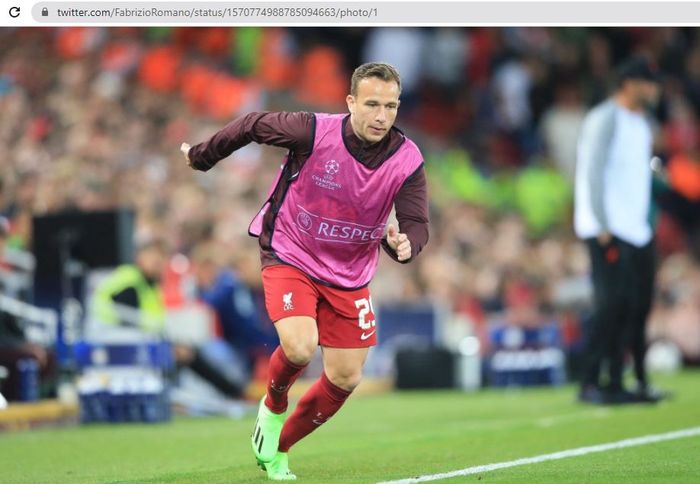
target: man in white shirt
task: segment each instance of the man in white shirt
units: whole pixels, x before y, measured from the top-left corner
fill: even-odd
[[[653,294],[654,262],[653,232],[649,218],[650,211],[652,174],[651,167],[653,136],[647,111],[655,106],[659,96],[658,75],[653,65],[645,58],[635,57],[624,63],[618,70],[617,88],[613,95],[587,113],[579,138],[575,186],[575,229],[578,237],[586,242],[590,253],[594,291],[594,312],[588,334],[581,389],[579,400],[592,403],[623,403],[654,400],[648,389],[643,363],[646,350],[645,325]],[[622,370],[624,351],[627,344],[632,351],[639,388],[637,393],[626,392],[622,384]],[[609,378],[605,390],[601,390],[599,375],[602,365],[607,366]]]

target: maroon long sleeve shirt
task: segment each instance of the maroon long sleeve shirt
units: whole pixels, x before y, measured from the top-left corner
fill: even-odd
[[[234,120],[206,141],[191,147],[189,157],[193,168],[206,172],[219,161],[250,142],[278,146],[289,150],[289,173],[297,173],[312,153],[315,127],[315,117],[312,113],[300,112],[253,112]],[[411,242],[412,252],[410,260],[416,257],[427,243],[429,236],[428,226],[429,222],[425,171],[422,164],[404,183],[394,199],[399,231],[406,234]],[[376,168],[392,155],[404,141],[404,135],[395,127],[379,142],[369,145],[354,134],[348,115],[343,122],[343,139],[346,147],[356,160],[370,168]],[[274,223],[274,210],[267,210],[263,220],[263,230],[260,236],[261,258],[263,267],[280,263],[271,247],[270,238]],[[272,207],[279,206],[290,181],[283,175],[271,198]],[[389,256],[397,260],[395,251],[390,248],[385,237],[381,244]]]

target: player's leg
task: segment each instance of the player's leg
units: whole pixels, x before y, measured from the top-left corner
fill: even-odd
[[[330,419],[343,405],[352,392],[360,382],[362,374],[362,368],[368,352],[368,348],[329,348],[323,347],[324,372],[321,376],[299,401],[293,413],[285,424],[280,437],[279,448],[281,452],[287,452],[297,442],[311,433]]]
[[[367,356],[368,348],[352,348],[348,349],[328,348],[323,348],[324,372],[319,379],[305,394],[299,401],[293,413],[284,425],[279,442],[279,450],[272,461],[264,465],[269,477],[273,480],[292,480],[297,477],[289,471],[288,452],[291,446],[312,432],[327,421],[337,412],[360,381],[362,373],[362,367]]]
[[[368,290],[364,288],[357,291],[343,291],[326,288],[318,288],[325,300],[319,302],[317,323],[323,354],[324,371],[321,376],[299,401],[294,411],[285,424],[282,431],[279,448],[281,452],[287,452],[293,445],[330,419],[343,405],[361,379],[363,366],[367,356],[369,347],[376,344],[375,321]]]
[[[271,358],[268,371],[268,381],[266,394],[260,403],[258,414],[251,438],[251,443],[255,456],[260,463],[270,463],[276,458],[280,433],[285,420],[288,402],[287,397],[289,389],[297,379],[313,356],[318,344],[318,332],[315,319],[318,294],[305,276],[297,270],[286,266],[273,266],[263,271],[266,306],[280,339],[280,346],[276,349]]]
[[[274,323],[280,338],[280,345],[274,352],[269,365],[267,390],[266,395],[260,403],[257,417],[252,436],[252,446],[257,459],[261,462],[269,462],[273,460],[278,451],[279,437],[287,415],[288,393],[290,388],[312,358],[318,343],[318,337],[315,319],[304,316],[298,316],[283,319]]]
[[[347,392],[351,392],[360,384],[362,377],[362,371],[369,351],[368,347],[362,348],[323,348],[323,360],[324,372],[330,382],[334,385]]]
[[[274,324],[280,340],[280,346],[276,349],[271,358],[268,371],[268,382],[265,403],[268,408],[277,413],[282,413],[286,411],[288,403],[287,396],[290,387],[313,357],[318,345],[318,331],[315,319],[308,316],[294,316],[279,320]]]

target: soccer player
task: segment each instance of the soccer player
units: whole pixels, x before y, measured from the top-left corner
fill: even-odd
[[[380,246],[397,262],[406,263],[414,259],[428,241],[428,214],[426,182],[422,156],[417,146],[393,125],[397,115],[401,85],[399,73],[389,64],[370,63],[359,66],[352,75],[350,93],[346,98],[349,114],[289,113],[251,113],[231,122],[207,141],[192,147],[183,142],[182,150],[192,168],[204,171],[251,141],[283,147],[289,151],[268,198],[249,228],[249,234],[259,237],[266,307],[281,340],[271,359],[266,396],[262,399],[252,436],[252,446],[256,458],[272,480],[292,480],[297,477],[289,471],[287,453],[292,446],[334,416],[359,383],[369,347],[376,344],[375,318],[368,286],[376,270]],[[288,391],[321,345],[324,373],[298,402],[294,411],[287,419]],[[386,224],[393,204],[400,228]]]

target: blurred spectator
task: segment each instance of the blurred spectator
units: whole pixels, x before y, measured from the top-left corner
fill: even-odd
[[[158,334],[164,329],[166,314],[163,298],[159,286],[160,280],[164,272],[168,253],[166,244],[161,239],[152,239],[142,243],[137,250],[135,265],[123,265],[117,268],[100,283],[95,291],[93,306],[95,318],[100,323],[136,327],[147,333]],[[243,390],[239,383],[231,381],[206,360],[199,349],[184,344],[174,344],[173,349],[174,359],[178,365],[187,367],[215,387],[225,395],[231,398],[240,398],[243,394]]]
[[[423,55],[430,55],[425,51],[426,41],[426,34],[424,29],[403,27],[399,28],[380,27],[370,29],[364,49],[362,62],[385,62],[396,67],[401,74],[401,97],[403,109],[410,108],[419,87],[421,78]]]
[[[535,152],[537,142],[532,125],[533,115],[530,97],[533,86],[538,65],[537,60],[533,57],[524,57],[519,54],[513,54],[498,67],[494,74],[494,98],[496,119],[496,125],[501,132],[506,134],[509,138],[519,149],[516,162],[520,164]]]
[[[660,206],[669,213],[680,226],[686,236],[687,245],[690,252],[696,259],[700,261],[700,152],[698,148],[698,135],[700,128],[697,121],[697,117],[684,95],[678,82],[667,82],[669,89],[669,118],[664,130],[667,149],[670,157],[667,164],[664,180],[667,185],[665,190],[660,191],[658,198]]]
[[[15,192],[8,203],[4,206],[0,215],[5,216],[9,222],[9,242],[11,246],[22,248],[26,248],[31,238],[31,218],[34,211],[37,197],[39,178],[39,173],[32,171],[18,173],[15,188]]]
[[[214,311],[221,334],[219,342],[223,342],[225,347],[218,344],[208,344],[202,350],[224,364],[235,368],[245,382],[250,380],[257,358],[267,358],[278,344],[276,333],[270,323],[266,330],[260,317],[260,311],[253,292],[242,278],[222,263],[222,251],[213,242],[202,242],[192,251],[192,270],[198,289],[199,297]]]
[[[685,89],[686,94],[694,109],[695,113],[700,112],[700,43],[699,45],[697,37],[695,40],[696,44],[692,47],[690,51],[685,54],[685,71],[686,75],[684,79]]]
[[[678,254],[670,257],[658,273],[658,301],[650,317],[650,340],[665,340],[674,343],[680,350],[684,360],[687,364],[700,365],[700,265],[685,255]]]
[[[527,64],[523,58],[518,56],[513,56],[502,64],[494,73],[494,80],[497,120],[498,126],[506,132],[514,132],[526,128],[529,124],[532,115],[528,99],[532,78]]]
[[[661,203],[678,222],[685,234],[689,251],[696,260],[700,261],[700,154],[696,149],[688,152],[681,152],[674,155],[668,162],[668,180],[670,191],[663,192]]]
[[[541,235],[555,225],[561,225],[570,214],[571,186],[561,173],[553,168],[539,164],[532,164],[521,171],[515,183],[515,204],[522,215],[531,233],[535,235]]]
[[[572,83],[562,83],[555,88],[554,103],[544,113],[541,121],[540,128],[545,146],[560,173],[573,184],[576,159],[576,145],[585,114],[585,109],[576,85]]]
[[[347,77],[344,71],[343,60],[338,51],[324,46],[310,48],[304,55],[300,64],[300,72],[301,78],[298,87],[297,96],[300,101],[308,105],[316,104],[332,110],[347,91]]]
[[[57,375],[57,366],[55,356],[51,351],[44,347],[29,341],[26,336],[22,321],[16,314],[9,312],[4,303],[8,297],[4,287],[4,279],[0,278],[0,328],[0,365],[8,369],[8,376],[2,386],[2,393],[8,401],[19,400],[22,396],[20,392],[20,372],[18,368],[18,363],[23,360],[34,360],[38,366],[38,375],[40,386],[38,396],[45,398],[54,394]],[[6,218],[0,216],[0,264],[2,261],[6,243],[9,233],[9,223]]]
[[[425,79],[436,83],[444,89],[452,96],[457,95],[458,91],[465,88],[465,82],[466,68],[471,52],[469,40],[464,29],[456,28],[437,28],[431,32],[427,39],[424,53],[425,57]]]
[[[583,73],[585,80],[582,85],[584,89],[584,98],[588,106],[595,105],[602,101],[607,97],[613,74],[613,63],[612,42],[603,35],[605,31],[594,31],[585,41],[585,46],[587,57],[587,64],[583,69]]]

